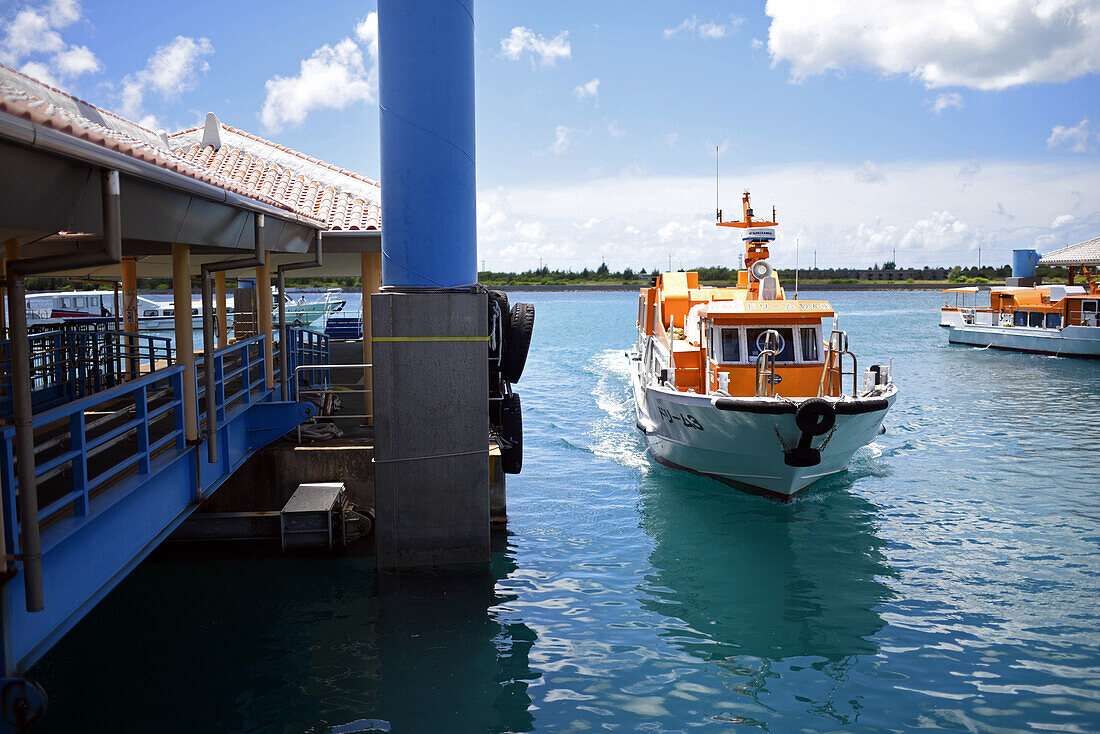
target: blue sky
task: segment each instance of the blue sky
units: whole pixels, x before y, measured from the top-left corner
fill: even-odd
[[[772,260],[793,265],[795,240],[823,266],[865,266],[897,256],[900,265],[966,264],[1007,262],[1016,246],[1047,250],[1100,235],[1100,0],[1004,0],[964,3],[953,0],[771,0],[767,3],[475,0],[480,256],[489,268],[594,267],[605,259],[613,268],[664,265],[736,264],[740,248],[733,233],[713,227],[715,145],[721,145],[723,209],[736,213],[742,188],[751,187],[758,210],[778,206],[781,224]],[[230,124],[370,176],[379,175],[373,3],[202,2],[159,4],[126,1],[0,0],[0,59],[101,106],[168,131],[198,123],[208,110]]]

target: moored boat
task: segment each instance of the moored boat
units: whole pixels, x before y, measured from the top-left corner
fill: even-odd
[[[641,289],[638,316],[638,342],[628,355],[639,429],[644,433],[648,451],[655,461],[788,498],[824,476],[845,470],[853,454],[882,432],[882,423],[897,394],[889,365],[873,365],[860,375],[846,335],[836,322],[825,339],[825,320],[836,316],[828,301],[789,299],[767,259],[776,221],[754,221],[747,191],[743,198],[744,220],[719,224],[744,229],[745,269],[739,270],[736,287],[700,287],[697,272],[662,272],[650,287]]]

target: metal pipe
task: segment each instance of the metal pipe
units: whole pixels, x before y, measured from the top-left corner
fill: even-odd
[[[323,266],[323,257],[322,232],[318,231],[316,238],[316,246],[313,260],[281,264],[277,268],[277,284],[279,307],[280,352],[279,354],[280,384],[281,394],[284,401],[289,400],[289,378],[287,372],[287,341],[285,281],[284,272],[290,270],[306,269]]]
[[[210,273],[258,266],[264,262],[263,238],[264,215],[257,213],[254,217],[254,245],[253,256],[203,264],[200,271],[202,302],[202,317],[205,391],[206,426],[208,460],[211,464],[216,462],[218,454],[215,382],[213,353],[214,349],[214,338],[212,292],[210,281]],[[247,374],[244,380],[247,384],[248,378]]]
[[[103,251],[56,256],[12,260],[7,263],[9,274],[9,318],[11,326],[10,346],[16,458],[18,469],[19,513],[26,608],[29,613],[44,609],[38,501],[35,471],[33,421],[25,296],[25,275],[89,266],[97,266],[121,262],[121,223],[119,174],[117,170],[103,170],[101,175]]]

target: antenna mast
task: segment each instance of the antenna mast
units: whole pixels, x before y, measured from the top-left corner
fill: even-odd
[[[722,213],[720,208],[719,187],[719,163],[720,147],[716,145],[716,217],[718,222],[722,222]]]

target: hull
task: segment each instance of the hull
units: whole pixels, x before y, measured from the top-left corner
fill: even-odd
[[[1011,327],[968,325],[951,325],[949,329],[949,343],[956,344],[1064,356],[1100,357],[1100,328],[1084,326],[1069,326],[1059,330],[1017,326]]]
[[[833,429],[825,435],[813,439],[811,445],[820,451],[820,464],[807,467],[789,466],[785,459],[786,449],[798,445],[801,434],[792,412],[777,414],[719,409],[712,398],[647,384],[639,361],[631,360],[631,374],[639,429],[644,432],[648,451],[658,462],[784,497],[790,497],[823,477],[845,470],[855,451],[873,441],[881,432],[883,419],[896,398],[896,388],[892,389],[875,404],[886,404],[881,409],[855,414],[838,414]]]

